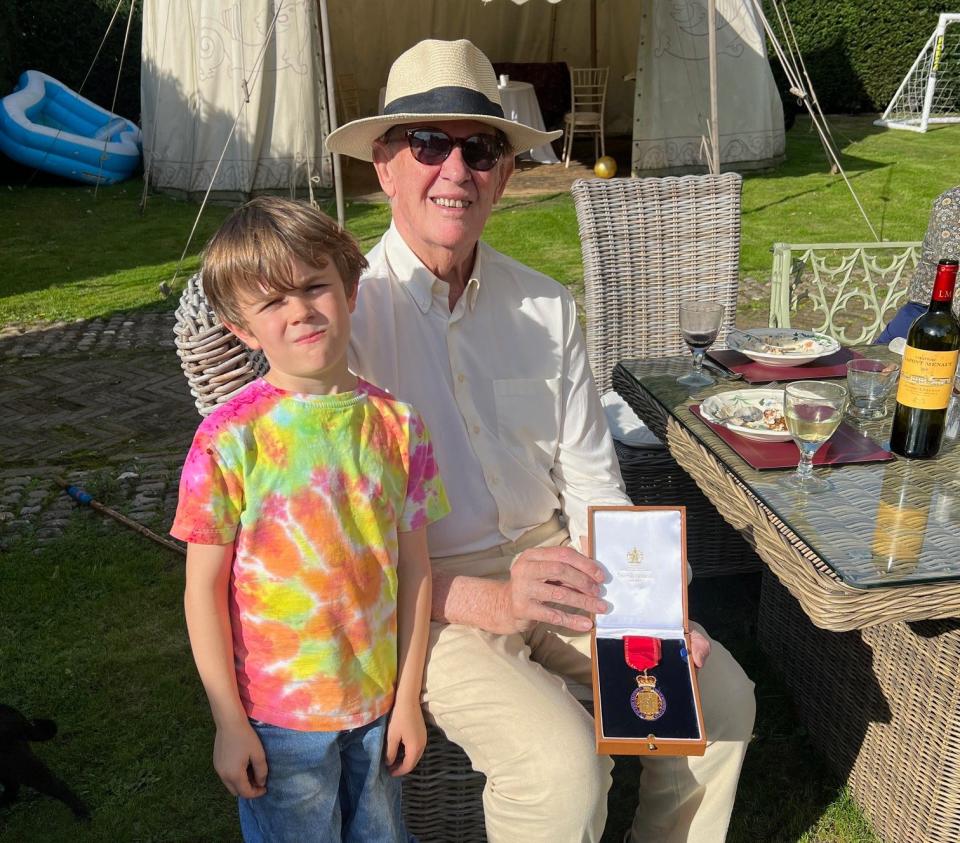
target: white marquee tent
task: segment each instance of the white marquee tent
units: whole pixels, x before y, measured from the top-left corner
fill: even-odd
[[[708,94],[706,0],[569,0],[560,3],[463,0],[326,0],[332,56],[324,57],[319,0],[157,0],[144,0],[142,64],[142,122],[146,171],[152,188],[202,196],[222,158],[213,188],[215,194],[236,198],[261,190],[299,190],[333,186],[333,173],[321,142],[329,130],[326,59],[331,59],[335,77],[350,73],[359,82],[361,111],[375,114],[379,90],[396,55],[424,37],[469,37],[495,62],[565,61],[573,67],[590,63],[591,8],[595,9],[597,64],[611,67],[607,111],[607,133],[633,134],[633,170],[664,172],[701,167],[700,138],[707,133]],[[737,170],[772,163],[783,155],[783,114],[765,54],[764,42],[749,0],[717,0],[719,120],[721,163]]]

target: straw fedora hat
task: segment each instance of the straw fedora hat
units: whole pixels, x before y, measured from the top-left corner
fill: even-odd
[[[392,65],[388,78],[382,115],[354,120],[335,130],[325,139],[328,151],[368,161],[373,161],[373,142],[393,126],[421,122],[435,123],[440,120],[476,120],[503,131],[513,151],[520,151],[545,144],[559,137],[562,131],[542,131],[504,118],[495,72],[488,58],[468,40],[448,41],[429,39],[420,42],[399,56]]]

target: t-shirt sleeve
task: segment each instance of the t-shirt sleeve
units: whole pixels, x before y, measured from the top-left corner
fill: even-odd
[[[177,512],[170,533],[176,538],[195,544],[227,544],[235,540],[243,504],[243,488],[239,472],[230,467],[201,429],[197,434],[185,461],[180,480]]]
[[[415,411],[411,411],[408,425],[409,437],[409,462],[407,492],[404,508],[398,520],[398,532],[407,532],[421,528],[440,519],[449,513],[450,507],[438,469],[428,431],[421,417]]]

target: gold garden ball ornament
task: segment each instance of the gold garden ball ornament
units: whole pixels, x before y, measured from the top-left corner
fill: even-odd
[[[610,156],[601,156],[596,162],[594,168],[595,175],[600,178],[607,179],[614,177],[616,173],[617,167],[615,159]]]

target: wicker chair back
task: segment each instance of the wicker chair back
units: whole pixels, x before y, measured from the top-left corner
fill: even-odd
[[[679,331],[679,306],[682,301],[698,300],[720,302],[726,310],[716,345],[723,348],[726,335],[735,324],[739,275],[741,176],[730,173],[720,175],[575,181],[572,190],[579,225],[584,273],[587,353],[601,395],[610,389],[612,368],[622,359],[662,357],[684,353],[688,349]]]
[[[269,367],[262,353],[249,351],[239,339],[224,327],[204,296],[201,275],[197,273],[189,278],[175,313],[175,345],[196,406],[201,416],[206,416],[220,404],[228,400],[254,379],[266,373]]]

